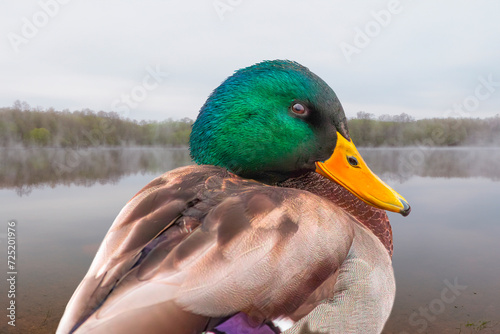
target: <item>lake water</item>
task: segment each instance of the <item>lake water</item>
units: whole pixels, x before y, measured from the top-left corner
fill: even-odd
[[[396,301],[384,333],[500,333],[500,148],[423,149],[419,148],[399,149],[360,149],[362,155],[377,174],[406,198],[412,206],[412,213],[406,218],[390,213],[394,236],[394,254],[393,261],[397,285]],[[168,170],[191,163],[188,152],[181,149],[130,148],[126,149],[47,150],[0,149],[0,241],[2,245],[1,267],[6,277],[7,221],[16,220],[17,237],[16,328],[7,325],[7,281],[1,280],[2,319],[0,333],[53,333],[72,293],[86,272],[102,239],[117,213],[132,196],[152,179]]]

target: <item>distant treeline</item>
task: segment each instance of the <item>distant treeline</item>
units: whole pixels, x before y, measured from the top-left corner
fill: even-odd
[[[105,146],[169,146],[174,147],[187,146],[193,120],[186,118],[179,120],[169,119],[161,122],[153,121],[139,121],[121,118],[116,112],[96,112],[88,109],[70,112],[69,110],[56,111],[52,108],[45,110],[38,108],[32,108],[25,102],[16,101],[12,107],[0,108],[0,147],[19,146],[67,147],[78,148]],[[460,118],[440,118],[416,120],[406,114],[392,116],[384,115],[376,119],[371,113],[359,112],[356,118],[348,120],[350,134],[357,146],[373,147],[384,146],[410,146],[415,145],[440,146],[489,145],[500,146],[500,116],[484,119]]]
[[[193,120],[186,118],[180,120],[150,121],[139,121],[120,118],[116,112],[95,112],[88,109],[70,112],[69,110],[56,111],[52,108],[42,110],[30,108],[25,102],[16,101],[13,107],[0,108],[0,146],[15,146],[21,144],[25,146],[63,147],[80,148],[102,146],[130,146],[135,145],[144,146],[170,146],[175,147],[187,145]]]
[[[371,114],[364,112],[358,112],[357,118],[348,120],[350,134],[357,146],[373,147],[384,146],[462,146],[473,145],[500,146],[500,116],[483,119],[461,118],[438,118],[417,120],[405,113],[393,116],[383,115],[377,119]]]

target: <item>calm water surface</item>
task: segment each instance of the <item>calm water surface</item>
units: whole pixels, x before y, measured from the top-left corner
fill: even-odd
[[[405,218],[391,212],[390,217],[393,228],[395,249],[393,260],[397,284],[396,302],[384,333],[500,333],[500,149],[489,148],[431,149],[407,148],[403,149],[362,149],[362,154],[372,169],[411,203],[413,209],[411,215]],[[117,213],[130,198],[153,178],[171,169],[192,163],[185,149],[128,149],[54,150],[0,150],[0,216],[3,223],[0,232],[2,248],[5,255],[7,220],[17,220],[17,247],[16,328],[9,327],[4,313],[0,333],[53,333],[70,296],[86,272],[101,241]],[[6,279],[1,280],[2,310],[7,308],[6,283]],[[1,255],[1,268],[6,272],[5,256]]]

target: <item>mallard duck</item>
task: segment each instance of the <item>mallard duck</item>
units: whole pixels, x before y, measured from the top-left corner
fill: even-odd
[[[411,209],[406,200],[372,173],[358,152],[349,135],[344,111],[335,93],[325,82],[305,67],[293,61],[276,60],[262,62],[237,71],[212,92],[193,125],[190,140],[190,154],[197,164],[172,170],[153,180],[135,195],[120,212],[105,237],[88,272],[69,302],[56,333],[278,333],[285,330],[289,333],[380,333],[390,313],[395,295],[395,283],[392,266],[392,232],[384,209],[408,215]]]

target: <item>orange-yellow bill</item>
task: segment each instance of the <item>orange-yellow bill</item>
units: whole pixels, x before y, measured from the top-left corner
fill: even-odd
[[[362,158],[352,141],[345,139],[341,134],[337,132],[337,144],[331,157],[325,161],[316,163],[316,171],[322,175],[338,183],[362,200],[370,205],[386,210],[401,213],[404,217],[410,213],[411,209],[407,201],[371,171]]]

